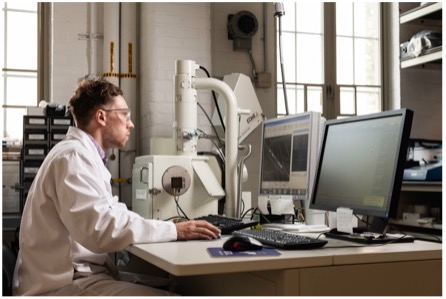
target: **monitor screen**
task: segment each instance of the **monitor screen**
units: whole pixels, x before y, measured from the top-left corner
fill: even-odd
[[[320,113],[312,112],[265,120],[262,125],[261,158],[260,191],[260,195],[267,196],[280,196],[284,198],[299,199],[307,199],[309,182],[308,177],[310,170],[310,161],[316,161],[317,153],[318,132],[321,119]]]
[[[406,109],[378,113],[335,120],[326,120],[321,146],[311,200],[310,208],[329,211],[336,211],[339,207],[352,209],[354,214],[374,216],[384,218],[390,218],[395,217],[399,198],[411,127],[413,111]]]

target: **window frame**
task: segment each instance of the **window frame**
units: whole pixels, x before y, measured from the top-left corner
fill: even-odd
[[[36,11],[32,11],[24,9],[7,8],[7,2],[2,4],[3,26],[3,42],[2,57],[3,61],[2,66],[2,81],[1,81],[3,101],[2,106],[2,118],[3,138],[7,137],[6,134],[7,123],[22,126],[24,122],[20,121],[18,125],[16,120],[12,120],[8,121],[7,115],[9,109],[26,109],[30,105],[25,105],[7,104],[7,79],[14,77],[27,77],[31,74],[34,74],[36,79],[36,101],[35,106],[37,106],[39,101],[47,98],[49,88],[44,84],[45,80],[43,79],[46,73],[48,68],[46,67],[49,55],[44,53],[49,53],[48,48],[45,44],[46,37],[49,31],[50,24],[45,22],[50,12],[50,5],[47,3],[37,3]],[[31,13],[37,13],[37,22],[36,26],[37,34],[37,53],[35,53],[37,57],[37,69],[21,69],[11,68],[6,66],[7,56],[6,47],[7,49],[7,35],[6,37],[8,12]],[[21,140],[23,136],[14,136]],[[26,115],[26,111],[24,111],[24,115]]]
[[[385,101],[386,93],[386,86],[392,85],[385,80],[390,80],[384,76],[386,66],[386,59],[383,55],[389,41],[384,31],[391,28],[387,25],[388,21],[385,12],[385,4],[381,3],[379,8],[380,12],[380,34],[379,38],[380,42],[380,61],[381,65],[380,70],[380,85],[344,84],[337,84],[336,79],[336,3],[324,3],[323,10],[324,17],[323,32],[323,36],[324,80],[323,84],[312,84],[297,82],[291,82],[286,78],[286,86],[304,86],[305,90],[309,87],[316,86],[322,86],[322,115],[327,119],[350,116],[354,114],[341,114],[340,97],[340,92],[341,88],[346,86],[355,88],[370,87],[380,87],[380,111],[385,110],[387,106]],[[277,96],[276,115],[281,116],[286,115],[283,113],[279,113],[279,108],[280,104],[279,96],[283,97],[283,83],[279,80],[279,76],[276,76],[276,92]],[[279,63],[275,65],[277,74],[281,72]],[[305,98],[304,106],[306,111],[308,104],[308,98]],[[355,99],[355,116],[357,112],[357,104]],[[277,41],[278,32],[277,27],[275,31]],[[280,52],[276,44],[276,53]]]

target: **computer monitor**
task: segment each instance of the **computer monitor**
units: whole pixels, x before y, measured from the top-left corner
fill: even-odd
[[[321,147],[310,204],[311,209],[330,211],[335,211],[339,208],[347,208],[352,210],[354,215],[373,216],[373,222],[365,230],[385,235],[388,219],[396,216],[409,140],[413,115],[413,111],[406,109],[400,109],[366,115],[326,121],[321,143]]]
[[[260,176],[260,190],[259,195],[265,197],[278,198],[296,200],[304,200],[309,198],[310,175],[315,167],[317,156],[317,152],[319,140],[319,129],[321,125],[321,115],[317,112],[307,112],[299,114],[265,120],[262,125],[261,155]]]

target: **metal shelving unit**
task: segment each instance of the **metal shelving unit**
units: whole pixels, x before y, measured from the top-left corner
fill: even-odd
[[[405,12],[401,13],[400,18],[400,25],[420,20],[431,20],[442,21],[442,2],[436,3],[428,3]],[[441,62],[442,58],[442,46],[430,49],[423,54],[417,57],[401,60],[401,68],[407,68],[425,64],[428,63],[436,63]]]

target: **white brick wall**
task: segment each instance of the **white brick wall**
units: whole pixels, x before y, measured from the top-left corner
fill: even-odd
[[[67,104],[77,82],[88,74],[88,56],[87,41],[78,39],[78,33],[87,33],[88,15],[88,3],[53,3],[53,24],[52,31],[53,35],[51,72],[52,88],[51,93],[52,97],[49,101],[62,104]]]
[[[141,51],[140,63],[141,67],[140,86],[141,97],[140,108],[140,121],[139,125],[141,132],[148,132],[141,135],[139,147],[141,156],[149,153],[149,137],[171,137],[173,131],[172,126],[173,120],[173,79],[175,72],[175,61],[185,59],[194,60],[205,67],[210,71],[211,57],[211,40],[210,3],[141,3],[141,29],[140,33]],[[210,111],[210,100],[208,92],[199,92],[199,102]],[[199,127],[209,133],[209,124],[202,115],[199,120]],[[203,72],[197,71],[197,76],[205,76]]]
[[[140,39],[139,75],[140,97],[139,102],[140,112],[138,128],[135,132],[140,132],[139,145],[140,155],[149,154],[149,137],[167,137],[172,135],[173,109],[173,79],[176,59],[191,59],[202,65],[211,71],[211,36],[210,3],[140,3],[141,16]],[[90,14],[88,3],[53,3],[53,29],[52,64],[51,68],[52,78],[51,102],[67,104],[70,97],[77,83],[87,75],[89,70],[88,59],[89,50],[87,40],[79,39],[79,34],[88,34],[90,29],[88,23]],[[209,112],[211,108],[209,92],[199,92],[199,101]],[[210,132],[209,124],[199,110],[199,125],[205,132]],[[98,54],[102,48],[102,41],[97,42]],[[98,33],[103,33],[102,25],[98,22]],[[102,9],[99,3],[98,13],[101,20]],[[204,72],[198,71],[197,76],[205,76]],[[99,53],[98,62],[102,61]]]

